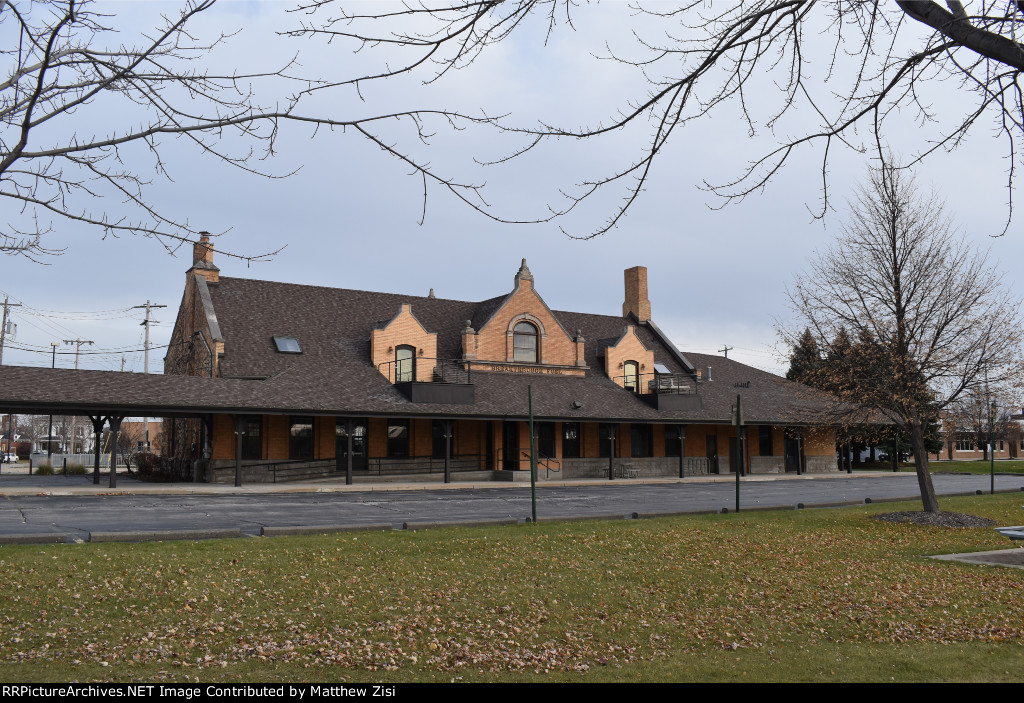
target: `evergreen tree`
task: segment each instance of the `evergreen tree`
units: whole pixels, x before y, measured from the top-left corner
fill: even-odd
[[[821,355],[817,342],[808,327],[804,332],[792,350],[790,358],[790,367],[786,374],[787,379],[813,386],[816,375],[820,368],[821,362]]]

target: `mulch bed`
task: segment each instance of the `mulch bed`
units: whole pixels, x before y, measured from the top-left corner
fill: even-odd
[[[921,511],[900,511],[871,516],[880,521],[899,523],[910,523],[918,525],[961,528],[992,527],[996,526],[997,522],[991,519],[962,513],[943,511],[932,513]]]

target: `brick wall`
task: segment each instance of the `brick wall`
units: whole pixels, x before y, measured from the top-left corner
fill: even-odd
[[[267,437],[265,441],[265,455],[268,459],[285,460],[289,458],[290,443],[289,426],[289,420],[288,416],[271,415],[265,417],[264,427]]]
[[[227,459],[234,460],[235,456],[235,442],[234,427],[231,418],[226,415],[214,415],[213,420],[212,444],[213,452],[212,459]]]
[[[816,427],[804,429],[803,434],[804,439],[803,448],[805,456],[826,456],[831,458],[835,457],[836,450],[835,445],[835,430],[831,428],[820,428]]]
[[[512,328],[519,322],[524,320],[533,323],[538,329],[538,363],[557,365],[575,365],[577,360],[576,344],[562,328],[534,289],[532,280],[519,278],[517,286],[508,300],[475,335],[476,358],[480,360],[503,362],[512,361],[513,343]]]
[[[375,458],[386,457],[387,453],[387,420],[384,418],[369,418],[368,423],[368,457]]]
[[[433,447],[432,426],[432,421],[428,419],[415,419],[410,421],[410,456],[425,457],[431,456]]]
[[[431,382],[433,369],[436,364],[437,350],[437,334],[427,331],[414,316],[411,304],[402,304],[398,313],[385,327],[371,332],[370,353],[372,362],[391,382],[395,382],[395,348],[405,344],[415,348],[415,381]]]
[[[605,352],[605,373],[618,385],[624,387],[624,362],[633,360],[639,364],[638,371],[640,375],[638,379],[640,393],[646,392],[646,380],[652,377],[644,374],[652,374],[654,370],[654,353],[646,348],[636,335],[634,325],[628,325],[625,329],[623,336],[618,340],[615,346],[608,347]]]

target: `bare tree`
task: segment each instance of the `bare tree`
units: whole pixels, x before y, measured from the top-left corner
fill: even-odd
[[[903,119],[933,128],[906,165],[911,165],[937,150],[953,149],[982,118],[1003,136],[1008,157],[1008,224],[1024,117],[1019,75],[1024,66],[1024,48],[1015,36],[1024,33],[1024,4],[1013,2],[974,2],[969,14],[960,2],[903,1],[899,2],[780,0],[714,3],[684,0],[674,3],[636,1],[633,47],[606,48],[604,58],[637,70],[637,90],[619,98],[617,110],[594,116],[588,126],[565,125],[558,116],[542,115],[532,124],[493,117],[487,120],[494,128],[521,136],[521,143],[491,165],[504,164],[543,145],[576,140],[613,140],[629,130],[640,131],[643,146],[630,161],[590,175],[560,192],[533,221],[550,221],[565,215],[590,198],[609,210],[606,221],[588,233],[591,237],[614,228],[640,195],[659,156],[696,120],[721,114],[726,105],[736,106],[749,136],[767,132],[781,136],[730,182],[703,184],[727,202],[761,191],[795,153],[815,145],[820,146],[822,201],[815,214],[822,217],[829,210],[828,161],[838,146],[870,153],[886,164],[886,125]],[[516,34],[539,28],[547,40],[558,28],[573,27],[574,16],[597,11],[568,0],[420,0],[400,5],[356,5],[356,12],[340,0],[309,0],[300,8],[306,15],[294,35],[353,41],[358,49],[375,48],[387,59],[377,76],[389,78],[418,71],[428,83],[473,62],[482,52]],[[925,89],[948,78],[940,88],[954,93],[955,115],[935,109]],[[507,217],[485,203],[463,198],[495,220]],[[792,122],[798,112],[803,123]]]
[[[132,38],[117,30],[117,17],[100,14],[91,0],[0,0],[0,62],[0,198],[7,203],[0,225],[0,252],[36,256],[54,251],[46,247],[46,235],[55,228],[54,222],[74,221],[97,227],[106,235],[136,234],[155,238],[171,251],[198,233],[180,212],[161,212],[147,196],[144,158],[158,177],[168,177],[163,140],[172,138],[193,146],[201,154],[248,172],[271,176],[263,159],[273,155],[280,127],[287,122],[340,129],[368,139],[428,181],[466,193],[475,187],[445,179],[380,139],[371,129],[379,121],[409,122],[416,130],[427,112],[391,112],[346,120],[334,114],[306,114],[299,107],[305,91],[320,84],[321,77],[299,77],[296,61],[264,72],[217,73],[207,68],[210,55],[231,37],[221,33],[208,41],[200,40],[203,16],[214,4],[214,0],[191,0],[151,30]],[[479,119],[439,113],[440,118],[470,122]],[[358,76],[351,80],[370,80],[374,76]]]
[[[862,188],[851,205],[849,219],[835,245],[817,256],[788,292],[799,321],[787,338],[795,342],[807,326],[825,350],[842,329],[857,341],[845,355],[826,354],[820,368],[830,390],[847,405],[872,410],[907,431],[911,440],[924,509],[936,513],[938,506],[929,472],[925,441],[926,423],[965,393],[984,392],[986,385],[994,394],[1016,383],[1020,369],[1020,304],[1003,285],[1000,274],[987,263],[987,254],[971,249],[954,230],[937,196],[923,197],[907,171],[888,168],[872,171],[868,186]]]

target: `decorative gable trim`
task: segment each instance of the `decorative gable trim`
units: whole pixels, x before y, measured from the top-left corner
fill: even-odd
[[[510,302],[520,290],[524,281],[528,282],[525,287],[533,292],[535,297],[558,326],[568,339],[572,339],[572,336],[533,286],[534,280],[528,269],[524,258],[522,267],[516,277],[513,290],[503,298],[501,302],[477,329],[477,333],[483,332],[488,326]],[[522,275],[523,269],[526,269],[526,276]]]

